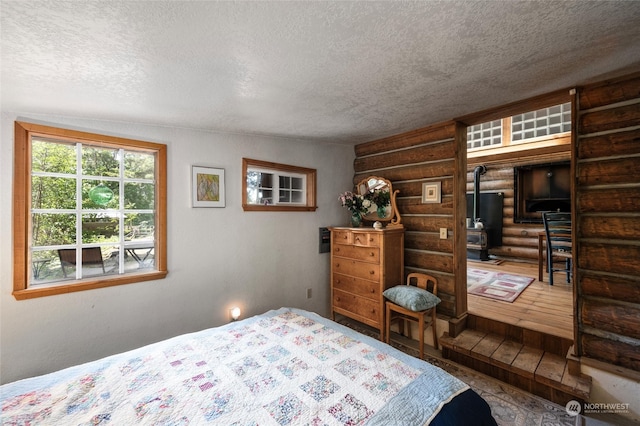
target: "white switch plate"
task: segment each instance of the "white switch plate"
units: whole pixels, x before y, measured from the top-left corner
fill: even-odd
[[[440,239],[447,239],[448,233],[447,228],[440,228]]]

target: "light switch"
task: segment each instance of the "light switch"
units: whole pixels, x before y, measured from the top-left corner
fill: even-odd
[[[448,232],[447,228],[440,228],[440,239],[447,239],[448,233]]]

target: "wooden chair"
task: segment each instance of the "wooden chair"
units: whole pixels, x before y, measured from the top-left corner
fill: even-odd
[[[104,273],[106,273],[102,256],[101,248],[99,247],[82,248],[82,265],[97,265],[101,267]],[[59,249],[58,254],[60,261],[63,274],[66,279],[67,273],[65,267],[76,266],[76,249]]]
[[[545,232],[547,248],[546,253],[547,268],[549,275],[549,284],[553,286],[553,272],[566,272],[567,276],[567,283],[570,283],[572,268],[572,247],[571,224],[571,212],[544,212],[542,215]],[[555,267],[553,266],[557,259],[564,262],[564,267]]]
[[[427,327],[431,325],[433,332],[434,349],[438,349],[438,342],[436,326],[436,307],[420,311],[414,311],[398,305],[388,300],[385,303],[386,307],[386,327],[385,340],[388,344],[390,340],[390,326],[392,321],[399,320],[399,330],[400,334],[404,334],[404,325],[405,321],[417,322],[419,331],[419,350],[421,360],[424,356],[424,332]],[[433,276],[421,273],[412,273],[407,276],[406,285],[410,285],[413,279],[416,283],[416,287],[426,290],[437,296],[437,281]],[[408,323],[408,337],[411,338],[411,327]]]

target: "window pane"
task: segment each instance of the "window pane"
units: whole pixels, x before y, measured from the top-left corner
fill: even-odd
[[[303,189],[303,179],[301,178],[293,177],[292,180],[292,189],[299,189],[299,190]]]
[[[35,213],[31,215],[32,221],[32,244],[34,247],[56,245],[71,244],[75,244],[76,240],[76,215],[63,213]]]
[[[33,172],[61,173],[70,174],[75,174],[76,170],[76,145],[71,143],[67,143],[38,138],[32,138],[32,156],[31,167]]]
[[[86,214],[82,215],[82,232],[83,244],[87,244],[109,242],[117,242],[119,239],[119,224],[118,213],[114,213],[109,216],[102,214]]]
[[[107,181],[103,182],[96,180],[83,180],[82,185],[82,209],[115,209],[119,208],[119,183],[115,181]]]
[[[290,191],[286,190],[280,190],[279,193],[279,202],[284,203],[289,203],[290,201]]]
[[[263,188],[273,188],[273,174],[265,173],[259,173],[259,186]]]
[[[155,215],[152,213],[125,213],[125,241],[152,240],[154,239],[155,225]]]
[[[144,153],[127,151],[125,152],[124,165],[125,169],[124,172],[125,178],[142,179],[155,179],[155,155]]]
[[[155,204],[155,184],[127,182],[124,187],[125,196],[124,209],[145,210],[153,209]]]
[[[291,194],[292,199],[291,201],[295,203],[303,203],[304,201],[303,192],[299,191],[293,191]]]
[[[524,114],[516,115],[512,116],[512,140],[517,141],[539,137],[542,137],[559,133],[570,131],[570,117],[571,103],[565,103],[565,104],[553,106]]]
[[[120,150],[107,148],[83,146],[82,153],[82,174],[93,176],[119,177],[119,154]]]
[[[258,204],[269,205],[273,204],[273,191],[264,189],[259,191],[257,202]]]
[[[42,251],[33,251],[31,257],[31,280],[33,285],[41,284],[57,280],[64,278],[63,277],[57,250],[46,250]]]
[[[145,269],[155,267],[155,252],[153,242],[150,241],[145,243],[134,243],[125,245],[124,262],[124,268],[125,272],[134,272],[140,269]]]
[[[76,179],[70,178],[62,178],[43,176],[32,176],[32,209],[76,209],[75,199],[76,187]]]
[[[279,176],[279,187],[282,189],[290,189],[291,187],[291,178],[288,176]]]

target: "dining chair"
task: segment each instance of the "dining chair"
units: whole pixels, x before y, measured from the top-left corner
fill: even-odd
[[[406,285],[399,285],[386,290],[383,294],[387,300],[385,304],[386,308],[385,340],[388,344],[390,340],[390,326],[392,321],[399,321],[399,333],[404,335],[404,325],[406,321],[418,323],[420,359],[424,357],[424,330],[431,325],[433,332],[434,349],[438,349],[438,342],[436,326],[436,305],[441,301],[437,296],[437,280],[433,276],[421,273],[412,273],[407,276]],[[408,337],[411,338],[411,327],[408,323]],[[415,285],[411,284],[415,280]]]
[[[571,212],[543,212],[542,214],[547,246],[546,255],[547,268],[549,276],[549,284],[553,286],[553,272],[566,272],[567,276],[567,283],[570,283],[572,270],[572,257]],[[554,267],[554,263],[560,261],[564,263],[564,267]]]

